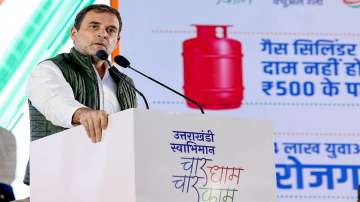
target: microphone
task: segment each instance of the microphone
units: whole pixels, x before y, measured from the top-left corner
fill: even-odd
[[[101,60],[106,60],[107,62],[108,57],[108,53],[104,50],[98,50],[96,53],[96,57]]]
[[[192,99],[171,88],[164,84],[152,78],[137,70],[130,66],[130,62],[123,56],[119,55],[114,58],[115,63],[116,63],[121,66],[125,68],[129,68],[134,71],[138,73],[156,83],[160,85],[173,92],[191,102],[197,106],[200,110],[203,115],[204,113],[204,111],[200,104],[195,101]]]
[[[118,78],[122,78],[123,76],[120,75],[120,73],[115,66],[111,65],[109,61],[106,59],[108,59],[108,55],[106,51],[104,50],[100,50],[96,52],[96,57],[101,60],[105,60],[108,64],[110,66],[109,71],[110,73],[114,73]],[[125,79],[122,80],[125,82],[139,94],[142,98],[143,99],[146,106],[146,109],[149,109],[149,106],[146,97],[137,89],[135,87],[132,83],[129,82]]]

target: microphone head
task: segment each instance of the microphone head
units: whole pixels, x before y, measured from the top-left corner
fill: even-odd
[[[116,63],[122,67],[126,68],[130,66],[130,64],[129,60],[128,60],[123,56],[119,55],[115,57],[114,60]]]
[[[107,60],[108,58],[108,53],[104,50],[100,50],[96,52],[96,57],[101,60]]]

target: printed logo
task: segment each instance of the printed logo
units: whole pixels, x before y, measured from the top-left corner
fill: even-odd
[[[353,8],[359,8],[360,6],[360,0],[343,0],[344,3],[349,6]]]

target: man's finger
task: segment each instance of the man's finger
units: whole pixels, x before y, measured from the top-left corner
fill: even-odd
[[[83,121],[85,122],[82,124],[85,129],[86,133],[89,138],[91,138],[90,131],[89,130],[89,126],[87,121]]]
[[[100,117],[101,127],[102,129],[106,129],[108,124],[108,115],[105,113],[103,113]]]
[[[98,114],[99,115],[93,118],[93,125],[95,133],[96,142],[100,142],[101,141],[102,131],[100,120],[102,119],[100,117],[98,117],[102,115]]]
[[[95,133],[93,120],[89,118],[88,120],[87,118],[88,128],[89,134],[91,139],[93,143],[96,143],[96,135]]]

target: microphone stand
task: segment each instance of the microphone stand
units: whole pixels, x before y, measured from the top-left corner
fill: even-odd
[[[202,114],[204,114],[204,110],[203,109],[197,102],[190,98],[184,95],[169,87],[148,76],[137,70],[129,65],[128,66],[127,68],[129,68],[138,73],[142,75],[156,83],[162,86],[171,91],[184,98],[187,100],[188,100],[197,106],[200,110]]]

